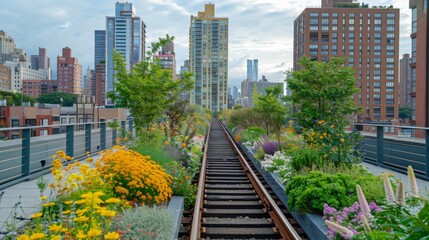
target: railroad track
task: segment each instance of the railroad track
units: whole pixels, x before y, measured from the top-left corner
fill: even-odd
[[[289,223],[290,215],[278,199],[272,197],[273,193],[264,182],[260,174],[253,171],[252,167],[217,120],[213,120],[210,128],[198,181],[198,193],[193,213],[189,212],[182,220],[190,231],[188,236],[182,235],[179,239],[305,239],[306,235],[293,219]],[[286,213],[287,217],[282,213]]]

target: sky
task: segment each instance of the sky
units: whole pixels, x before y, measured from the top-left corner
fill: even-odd
[[[15,39],[17,48],[25,49],[28,55],[38,54],[38,47],[46,48],[51,61],[52,68],[56,74],[56,56],[61,55],[62,47],[70,47],[82,66],[83,72],[89,67],[94,69],[94,30],[104,30],[106,16],[114,16],[116,0],[66,0],[62,1],[54,0],[0,0],[0,28]],[[293,64],[293,20],[307,7],[320,7],[320,0],[210,0],[215,4],[217,17],[229,17],[229,86],[236,86],[240,88],[240,82],[246,78],[246,59],[259,59],[259,79],[264,74],[269,81],[283,81],[285,77],[284,72],[292,68]],[[190,16],[204,10],[204,5],[210,1],[196,0],[127,0],[135,6],[137,16],[141,16],[147,27],[147,44],[167,34],[175,37],[175,47],[177,66],[178,71],[188,57]],[[392,5],[396,8],[400,8],[401,15],[400,26],[400,55],[410,52],[411,46],[410,34],[411,12],[408,8],[408,0],[358,0],[373,6]]]

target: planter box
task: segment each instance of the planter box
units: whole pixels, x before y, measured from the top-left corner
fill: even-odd
[[[321,215],[308,213],[300,213],[295,211],[291,211],[287,203],[288,201],[288,197],[285,192],[285,185],[281,181],[280,177],[275,173],[270,172],[263,169],[259,160],[255,159],[252,152],[250,148],[239,143],[239,145],[243,150],[247,156],[252,162],[262,176],[281,201],[287,208],[295,219],[303,229],[311,240],[324,240],[328,230]]]
[[[168,205],[168,210],[171,214],[172,215],[173,225],[172,224],[173,229],[173,233],[170,239],[178,239],[179,229],[180,231],[181,221],[182,217],[184,208],[184,197],[180,196],[173,196]]]

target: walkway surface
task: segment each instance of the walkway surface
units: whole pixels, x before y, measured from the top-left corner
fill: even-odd
[[[27,218],[32,214],[38,211],[41,203],[40,194],[37,184],[38,179],[33,179],[33,180],[22,182],[2,190],[3,193],[0,204],[0,230],[2,233],[14,230],[8,227],[8,223],[12,226],[21,226],[24,222],[15,219],[13,215],[15,212],[17,217],[22,217]],[[362,164],[371,172],[375,174],[380,174],[383,172],[394,173],[396,177],[405,183],[408,188],[408,179],[406,175],[366,163]],[[419,189],[423,194],[428,193],[429,189],[429,181],[417,179],[417,182]],[[51,174],[46,174],[44,179],[51,183],[53,178]],[[43,194],[49,197],[50,193],[50,190],[48,187]],[[17,202],[20,202],[18,209],[13,209]],[[6,235],[0,235],[0,240]]]

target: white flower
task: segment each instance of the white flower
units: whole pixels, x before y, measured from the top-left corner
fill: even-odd
[[[414,172],[412,166],[408,166],[407,172],[408,170],[408,175],[410,191],[410,195],[413,197],[419,197],[419,193],[418,189]]]

